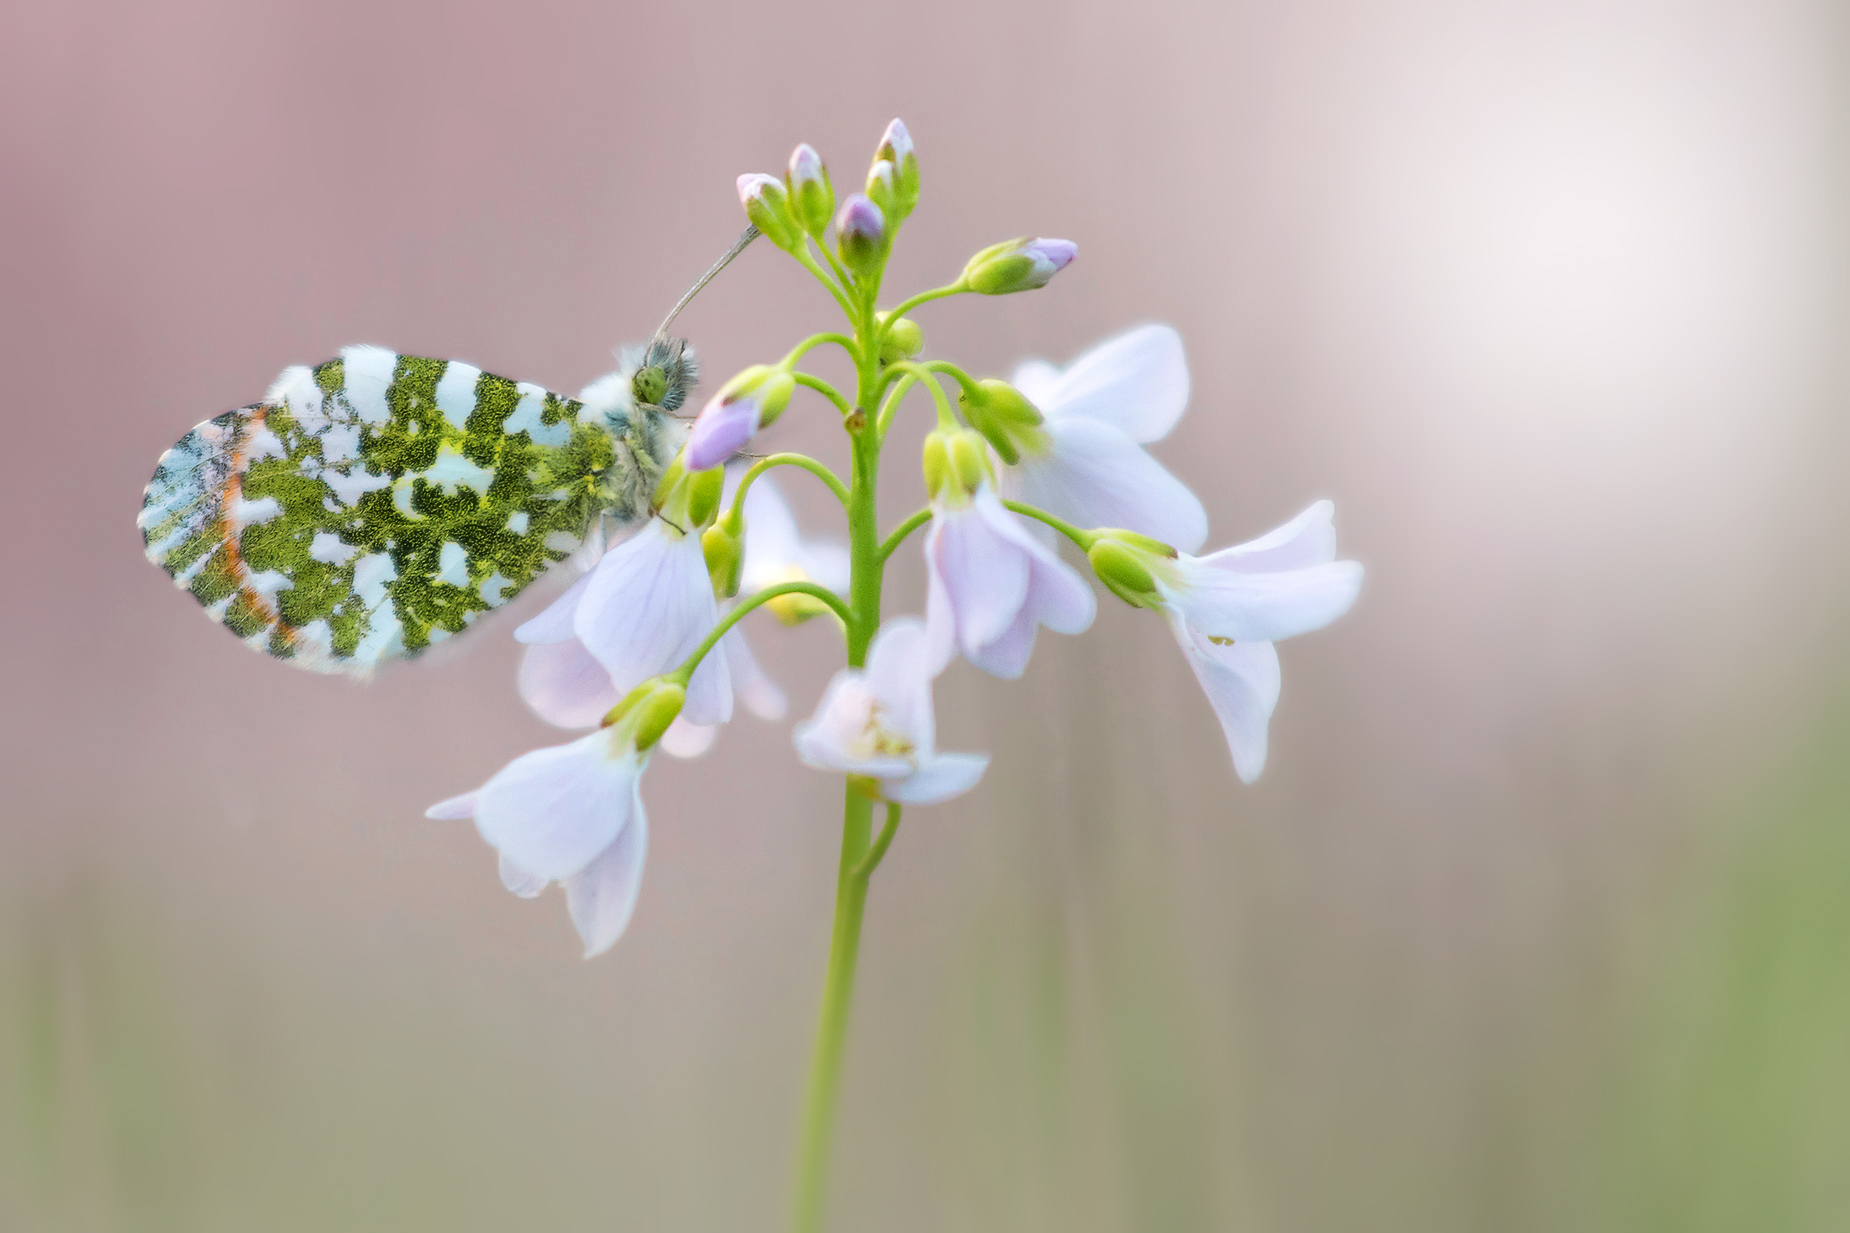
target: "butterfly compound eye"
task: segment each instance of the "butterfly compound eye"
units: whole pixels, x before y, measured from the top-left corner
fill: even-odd
[[[666,394],[668,387],[668,379],[666,371],[661,366],[651,365],[638,369],[632,380],[632,394],[635,402],[639,405],[658,405]]]

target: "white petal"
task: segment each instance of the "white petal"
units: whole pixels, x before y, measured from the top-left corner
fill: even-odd
[[[1049,449],[1044,454],[1024,456],[1019,465],[1004,472],[1022,499],[1083,528],[1120,527],[1156,538],[1186,553],[1199,548],[1209,533],[1206,511],[1197,497],[1120,429],[1088,418],[1048,420]]]
[[[1019,517],[1006,509],[987,487],[976,494],[975,507],[1001,540],[1013,545],[1029,565],[1029,586],[1014,619],[1005,630],[981,646],[964,648],[973,665],[1007,680],[1021,676],[1031,654],[1038,626],[1044,624],[1060,633],[1078,633],[1089,627],[1096,613],[1096,600],[1089,586],[1048,547],[1028,531]],[[943,634],[931,629],[931,615],[928,603],[928,630],[941,640]],[[939,640],[931,641],[934,651],[941,649]]]
[[[818,539],[804,539],[796,564],[813,581],[838,592],[847,592],[851,571],[851,557],[846,545],[834,540]]]
[[[515,629],[514,636],[517,641],[528,643],[546,643],[563,641],[574,637],[573,624],[578,607],[589,584],[591,575],[587,573],[578,578],[567,590],[538,614]]]
[[[1060,371],[1056,365],[1042,359],[1031,359],[1020,364],[1011,378],[1011,384],[1032,403],[1044,410],[1046,403],[1050,401],[1059,381]]]
[[[935,730],[931,693],[932,674],[925,627],[916,617],[905,616],[889,619],[877,633],[867,653],[865,675],[868,688],[884,709],[887,725],[912,743],[919,759],[929,758],[934,748]]]
[[[1031,657],[1040,623],[1029,606],[1025,604],[1011,626],[995,639],[966,654],[970,663],[981,670],[1002,679],[1012,680],[1021,678]]]
[[[750,711],[759,718],[773,721],[782,719],[788,712],[788,699],[784,692],[763,670],[752,651],[742,628],[736,626],[721,639],[720,649],[726,657],[729,674],[734,692]]]
[[[698,537],[681,535],[659,519],[604,555],[593,572],[575,617],[574,631],[587,648],[605,667],[620,695],[647,678],[679,666],[717,621],[718,613]],[[693,723],[722,723],[731,717],[731,690],[723,655],[711,654],[702,661],[689,684],[683,714]]]
[[[864,751],[865,738],[879,702],[862,671],[850,668],[837,671],[811,719],[796,725],[792,739],[800,760],[812,768],[875,776],[904,775],[913,770],[913,762],[902,756],[871,756]]]
[[[621,937],[633,916],[648,848],[646,815],[638,792],[633,802],[630,819],[611,845],[578,875],[566,881],[567,906],[573,922],[585,946],[585,958],[591,958],[608,949]]]
[[[1275,647],[1269,642],[1236,643],[1230,646],[1215,645],[1172,618],[1171,624],[1186,657],[1219,720],[1238,774],[1243,782],[1252,783],[1262,771],[1267,757],[1267,727],[1280,693],[1280,669]]]
[[[568,745],[531,751],[512,761],[485,784],[478,795],[474,817],[482,838],[522,869],[549,880],[563,879],[578,873],[610,843],[628,819],[642,765],[634,750],[618,747],[610,730],[598,730]]]
[[[1178,562],[1183,574],[1183,586],[1173,589],[1163,586],[1169,605],[1202,634],[1245,642],[1275,641],[1322,628],[1348,611],[1358,594],[1363,572],[1358,562],[1344,561],[1275,573],[1249,573],[1206,567],[1197,559],[1184,557]]]
[[[888,800],[905,804],[933,804],[952,798],[970,789],[979,781],[989,762],[988,755],[965,753],[945,753],[925,761],[908,777],[882,780],[882,793]]]
[[[426,810],[424,817],[435,820],[460,820],[472,818],[475,812],[479,789],[444,800],[433,805]]]
[[[1180,337],[1170,326],[1151,324],[1135,328],[1099,344],[1072,361],[1043,399],[1029,398],[1050,418],[1082,417],[1111,424],[1139,443],[1159,440],[1170,431],[1185,409],[1189,394],[1189,377]]]
[[[543,721],[561,728],[594,728],[621,699],[606,670],[576,638],[555,642],[532,642],[526,647],[518,673],[519,695]]]
[[[692,724],[678,716],[664,733],[659,742],[659,747],[674,757],[688,759],[700,756],[710,749],[718,732],[717,726]]]
[[[1017,545],[999,534],[974,504],[955,509],[937,509],[925,542],[926,563],[942,585],[941,594],[953,616],[957,647],[967,653],[1001,635],[1012,623],[1026,595],[1029,581],[1029,564]]]
[[[499,875],[505,888],[521,898],[535,898],[550,884],[548,880],[523,870],[503,854],[499,859],[498,866]]]
[[[1336,552],[1332,502],[1325,500],[1316,502],[1289,522],[1252,541],[1221,550],[1200,559],[1206,565],[1245,572],[1276,572],[1329,563],[1335,560]]]
[[[771,476],[761,474],[747,493],[743,510],[745,521],[745,546],[741,574],[781,573],[796,562],[800,550],[801,536],[793,513]]]

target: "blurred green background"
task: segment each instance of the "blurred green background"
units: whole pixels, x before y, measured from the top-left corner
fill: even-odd
[[[776,1228],[827,940],[839,789],[790,758],[787,726],[740,721],[702,761],[650,768],[652,851],[635,925],[610,956],[582,963],[559,898],[513,899],[473,831],[420,813],[552,735],[518,706],[509,616],[366,687],[294,673],[239,648],[142,559],[132,520],[156,456],[196,420],[257,397],[280,368],[368,340],[574,391],[655,320],[741,226],[731,180],[813,141],[848,186],[893,114],[912,125],[926,181],[891,283],[936,283],[981,245],[1022,232],[1074,237],[1082,256],[1044,293],[920,310],[929,350],[990,374],[1151,318],[1174,322],[1189,345],[1196,395],[1161,457],[1204,496],[1219,544],[1246,539],[1331,496],[1343,549],[1371,571],[1359,607],[1334,629],[1283,646],[1285,689],[1265,778],[1244,789],[1165,629],[1108,599],[1083,639],[1046,638],[1019,684],[954,669],[938,686],[940,743],[996,754],[977,793],[909,817],[873,888],[846,1080],[833,1227],[890,1230],[1836,1230],[1850,1223],[1850,580],[1850,248],[1845,239],[1850,30],[1837,3],[1253,4],[779,5],[25,3],[0,18],[15,63],[0,85],[0,348],[9,378],[0,833],[0,1230]],[[827,301],[761,245],[682,317],[718,379],[829,323]],[[760,628],[756,647],[806,714],[833,666],[827,630]],[[793,409],[773,442],[840,458],[828,425]],[[918,503],[917,467],[896,447],[882,502],[895,519]],[[923,585],[908,558],[889,589],[892,611],[917,610]],[[794,480],[785,487],[815,529],[829,511]]]

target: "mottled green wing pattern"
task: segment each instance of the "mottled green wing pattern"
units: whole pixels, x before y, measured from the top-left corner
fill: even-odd
[[[415,655],[515,596],[546,568],[574,551],[601,514],[625,524],[647,514],[637,495],[653,483],[654,451],[634,448],[633,406],[587,409],[583,404],[452,361],[403,356],[375,347],[349,347],[327,364],[287,369],[263,401],[200,424],[164,455],[147,489],[139,522],[149,557],[245,642],[313,670],[368,674],[381,660]]]

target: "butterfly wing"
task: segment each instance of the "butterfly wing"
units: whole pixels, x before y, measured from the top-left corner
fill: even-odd
[[[309,669],[367,675],[381,660],[414,656],[512,598],[553,563],[572,553],[612,499],[611,480],[619,444],[600,415],[582,415],[583,404],[455,362],[403,356],[375,347],[349,347],[327,364],[287,369],[263,401],[197,425],[159,460],[138,523],[151,559],[246,643]]]

